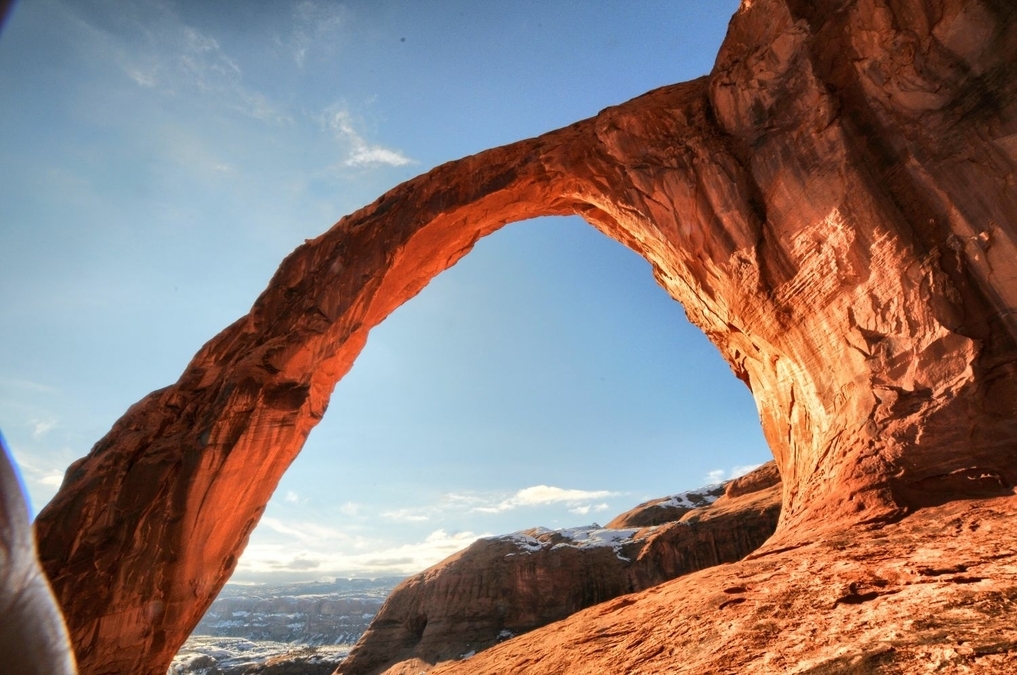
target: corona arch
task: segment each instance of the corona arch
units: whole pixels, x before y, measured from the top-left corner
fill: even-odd
[[[543,215],[576,214],[649,260],[659,283],[677,299],[753,392],[765,433],[784,480],[784,508],[773,544],[788,545],[828,528],[897,518],[916,508],[961,497],[1009,494],[1017,478],[1017,377],[1015,252],[1017,188],[1007,177],[1017,169],[1017,41],[1012,10],[985,3],[995,42],[976,54],[946,43],[930,28],[960,13],[961,0],[889,3],[910,11],[872,11],[871,3],[758,0],[738,12],[710,77],[660,89],[563,129],[443,165],[389,192],[289,255],[249,313],[202,347],[178,381],[136,403],[87,456],[70,467],[58,495],[38,518],[40,557],[62,605],[83,673],[161,673],[230,574],[276,483],[326,409],[334,384],[348,371],[372,328],[487,235],[507,223]],[[918,67],[898,62],[896,40],[912,41],[929,55],[920,74],[928,95],[918,98],[887,74]],[[972,109],[972,97],[991,84],[994,106]],[[867,31],[893,37],[877,44],[860,38]],[[868,71],[844,66],[865,61]]]

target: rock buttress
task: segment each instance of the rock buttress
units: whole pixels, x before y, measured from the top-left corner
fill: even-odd
[[[783,509],[775,540],[789,546],[826,528],[896,519],[914,509],[963,497],[1009,494],[1017,478],[1017,222],[1017,34],[1013,4],[999,0],[754,0],[737,11],[711,76],[654,91],[563,129],[443,165],[390,191],[289,255],[249,313],[201,348],[178,381],[135,404],[85,458],[70,466],[60,491],[37,519],[41,561],[61,602],[82,673],[161,673],[230,574],[276,483],[324,412],[334,384],[347,372],[373,326],[472,248],[477,239],[510,222],[542,215],[576,214],[648,259],[660,284],[676,299],[753,391],[766,437],[783,477]]]

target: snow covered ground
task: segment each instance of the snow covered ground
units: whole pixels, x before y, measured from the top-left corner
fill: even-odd
[[[491,537],[487,539],[506,541],[513,543],[520,553],[534,553],[544,550],[565,547],[581,548],[610,547],[619,559],[628,561],[624,554],[624,548],[633,542],[635,536],[642,528],[607,529],[593,522],[591,525],[553,530],[542,527],[537,527],[510,534]],[[671,507],[690,510],[710,505],[724,494],[725,483],[717,483],[673,495],[646,503],[656,508]]]
[[[330,673],[348,654],[353,645],[339,645],[312,647],[269,641],[253,641],[242,638],[203,636],[191,636],[174,659],[167,675],[239,675],[254,669],[264,672],[272,672],[266,667],[274,665],[277,670],[282,670],[281,666],[299,667],[300,672],[310,673],[323,672]]]
[[[592,525],[554,530],[541,527],[505,535],[490,537],[490,539],[512,542],[521,553],[530,553],[567,546],[577,548],[611,547],[619,558],[627,560],[622,553],[623,547],[633,542],[633,537],[640,529],[607,529],[593,523]]]
[[[666,497],[662,501],[657,502],[657,506],[668,507],[699,508],[713,503],[724,493],[724,489],[727,483],[716,483]]]

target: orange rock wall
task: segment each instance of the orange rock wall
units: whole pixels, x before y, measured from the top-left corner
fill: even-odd
[[[1017,173],[1017,32],[1014,6],[1005,0],[745,0],[709,77],[657,90],[564,129],[446,164],[397,187],[289,255],[250,312],[203,347],[176,383],[136,403],[87,456],[70,467],[61,490],[37,520],[41,559],[64,610],[82,672],[160,674],[230,574],[279,478],[325,411],[334,383],[348,371],[371,329],[487,234],[512,221],[544,215],[577,214],[648,259],[658,280],[684,307],[751,389],[784,483],[784,507],[776,538],[790,544],[824,527],[897,518],[915,508],[960,497],[1009,494],[1017,479],[1017,281]]]

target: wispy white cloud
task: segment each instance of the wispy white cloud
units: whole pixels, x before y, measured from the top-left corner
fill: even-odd
[[[717,469],[709,471],[706,476],[706,480],[711,484],[718,483],[740,477],[752,471],[762,465],[758,464],[740,465],[736,465],[729,470]]]
[[[326,54],[333,52],[337,44],[341,39],[341,32],[348,22],[349,14],[348,9],[343,4],[314,2],[310,0],[305,0],[295,6],[293,12],[293,28],[286,46],[290,52],[295,63],[302,70],[308,58],[314,51]]]
[[[126,65],[124,69],[129,78],[139,86],[147,88],[152,88],[156,86],[157,82],[154,72],[143,72],[136,66]]]
[[[61,457],[70,453],[67,449],[58,452],[44,451],[37,448],[28,456],[23,452],[18,452],[19,448],[12,448],[16,463],[24,479],[26,487],[31,495],[31,500],[35,508],[41,508],[55,493],[62,483],[66,465]]]
[[[217,40],[192,27],[179,24],[170,28],[167,37],[167,52],[175,57],[178,67],[166,69],[170,77],[181,76],[181,84],[190,85],[207,95],[215,97],[220,103],[247,116],[267,123],[284,124],[292,122],[292,117],[261,93],[250,89],[243,82],[243,73],[236,60],[226,53]],[[131,77],[143,87],[145,82]]]
[[[298,504],[300,500],[297,492],[291,491],[287,491],[284,497],[284,502],[292,504]]]
[[[722,482],[725,478],[727,472],[723,469],[716,469],[708,472],[706,478],[707,482],[711,484]]]
[[[497,514],[525,507],[565,506],[572,513],[581,515],[608,510],[610,505],[599,500],[617,496],[622,493],[604,490],[591,491],[540,485],[522,489],[512,494],[494,492],[480,493],[445,493],[436,502],[392,509],[382,512],[381,517],[394,522],[405,523],[440,522],[457,514],[474,513]]]
[[[203,88],[211,87],[209,80],[215,78],[222,78],[226,80],[239,80],[242,74],[241,70],[234,60],[224,53],[217,40],[204,34],[192,27],[182,25],[182,52],[179,56],[180,61],[188,72],[192,74],[196,84]]]
[[[45,486],[59,488],[63,480],[63,474],[57,473],[51,473],[36,479],[38,483]]]
[[[444,509],[451,510],[461,510],[471,508],[476,505],[485,503],[490,501],[490,497],[485,497],[475,493],[443,493],[439,501],[439,505]]]
[[[489,513],[499,513],[521,507],[534,506],[544,506],[556,504],[564,504],[573,509],[582,508],[586,503],[619,495],[620,493],[608,491],[590,491],[574,489],[565,489],[553,486],[539,485],[518,490],[514,495],[493,505],[474,507],[474,511]]]
[[[609,505],[605,503],[595,504],[596,505],[587,504],[573,507],[569,509],[569,512],[579,515],[587,515],[591,512],[600,512],[608,509]]]
[[[210,147],[208,142],[195,136],[186,129],[170,124],[164,124],[158,130],[160,138],[164,141],[162,145],[166,157],[180,167],[199,176],[204,180],[213,181],[225,178],[235,173],[233,165],[226,161]]]
[[[432,518],[429,514],[418,508],[403,508],[382,512],[381,516],[385,518],[399,522],[426,522]]]
[[[497,496],[460,493],[443,493],[436,502],[425,504],[417,504],[411,507],[395,508],[380,513],[381,517],[395,522],[406,523],[417,523],[442,520],[447,514],[462,513],[467,512],[479,505],[489,504],[498,498]]]
[[[397,151],[375,144],[371,144],[356,130],[350,113],[344,108],[334,106],[322,115],[323,124],[330,131],[339,142],[349,147],[344,164],[349,167],[362,167],[378,165],[403,166],[416,162]]]
[[[317,578],[356,575],[404,575],[416,573],[441,561],[489,533],[458,532],[450,533],[443,529],[436,529],[421,541],[399,544],[385,541],[358,539],[339,546],[333,541],[315,543],[300,538],[281,541],[266,541],[256,535],[239,561],[234,577],[235,581],[257,581],[275,579]],[[306,523],[284,523],[275,520],[270,526],[273,531],[306,533],[317,528]]]
[[[353,540],[352,536],[340,530],[311,522],[302,522],[286,521],[273,517],[263,517],[259,525],[286,537],[291,540],[305,544],[324,545],[330,545],[340,542],[349,542]]]
[[[347,166],[356,167],[381,164],[393,166],[401,166],[412,163],[412,161],[399,152],[376,146],[366,146],[366,144],[359,147],[355,146],[346,161]]]
[[[312,570],[321,567],[321,559],[305,552],[303,552],[286,561],[275,561],[268,563],[271,568],[279,570],[292,571]]]
[[[50,418],[52,419],[40,420],[32,420],[32,437],[36,439],[40,439],[57,426],[57,420]]]
[[[737,478],[747,474],[763,465],[760,463],[755,463],[757,464],[737,465],[733,467],[729,475],[730,478]]]
[[[15,389],[27,390],[39,393],[55,393],[58,391],[55,387],[27,380],[12,378],[0,377],[0,386]]]
[[[273,124],[290,124],[294,119],[285,109],[245,83],[240,62],[226,50],[215,36],[182,21],[171,4],[159,2],[117,3],[108,2],[92,5],[92,12],[105,10],[106,16],[88,15],[70,3],[66,4],[67,16],[76,30],[87,37],[86,41],[94,57],[111,59],[131,82],[141,88],[174,96],[186,93],[202,97],[218,108],[231,110],[260,121]]]
[[[456,531],[442,525],[457,519],[456,514],[475,512],[496,514],[524,507],[563,506],[579,516],[609,510],[607,499],[621,493],[604,490],[584,490],[538,485],[519,490],[514,493],[445,493],[433,502],[387,510],[378,515],[402,528],[428,527],[429,534],[410,543],[365,534],[358,524],[340,517],[328,524],[310,520],[302,521],[265,516],[240,561],[234,577],[236,581],[257,581],[307,579],[349,575],[400,575],[416,573],[452,555],[477,539],[491,534],[472,531]],[[348,501],[337,510],[340,515],[361,519],[362,505]],[[297,491],[288,491],[282,501],[291,503],[300,498]]]

